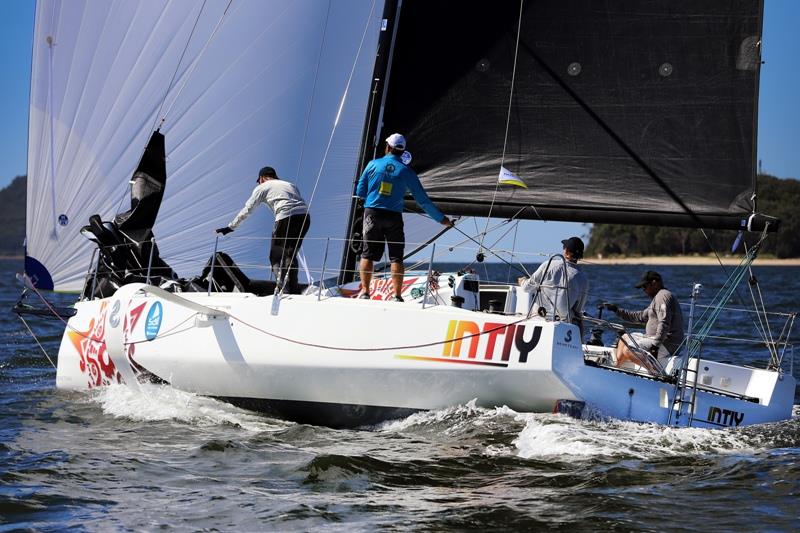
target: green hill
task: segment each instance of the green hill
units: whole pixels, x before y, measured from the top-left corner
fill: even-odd
[[[0,191],[0,255],[23,255],[23,243],[25,236],[26,202],[26,176],[18,176],[5,188]]]
[[[714,251],[721,254],[729,254],[738,232],[731,230],[705,231],[708,240],[699,229],[671,228],[648,226],[635,226],[611,224],[594,224],[590,232],[590,239],[586,252],[586,256],[642,256],[710,254]],[[772,255],[778,258],[789,258],[800,257],[800,214],[796,208],[800,203],[800,181],[793,179],[783,179],[761,174],[758,181],[758,211],[781,219],[780,231],[769,236],[762,246],[760,253]],[[748,234],[744,241],[751,244],[757,240],[759,234]],[[744,247],[740,246],[736,254],[744,254]]]

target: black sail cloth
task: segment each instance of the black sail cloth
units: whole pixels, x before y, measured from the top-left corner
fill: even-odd
[[[762,7],[761,0],[617,0],[611,3],[588,0],[529,0],[524,3],[506,148],[503,154],[519,14],[518,2],[427,2],[411,0],[402,5],[385,110],[384,130],[405,132],[414,156],[413,164],[432,200],[448,214],[723,228],[739,229],[754,210],[756,122]],[[501,164],[526,182],[528,189],[501,184],[495,193]]]

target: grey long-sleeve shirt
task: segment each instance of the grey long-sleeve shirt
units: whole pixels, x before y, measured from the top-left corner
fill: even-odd
[[[542,263],[529,279],[522,284],[522,288],[527,292],[534,292],[541,287],[535,306],[546,308],[548,317],[553,318],[556,314],[562,321],[571,316],[572,323],[579,326],[583,335],[582,319],[588,295],[589,284],[586,276],[575,263],[566,262],[566,274],[564,263],[559,259],[555,259],[549,264],[551,268],[547,269],[547,262]]]
[[[307,214],[307,206],[295,185],[289,182],[278,179],[270,179],[256,187],[242,209],[227,227],[234,229],[250,215],[260,203],[264,203],[273,211],[276,221],[295,215]]]
[[[678,301],[669,290],[662,288],[654,297],[648,307],[640,311],[632,311],[619,308],[616,314],[628,322],[645,323],[645,334],[649,337],[654,338],[673,354],[684,339],[683,324],[683,318]]]

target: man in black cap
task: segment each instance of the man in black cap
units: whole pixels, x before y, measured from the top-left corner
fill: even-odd
[[[617,346],[616,359],[618,367],[628,361],[647,368],[652,372],[659,373],[658,369],[637,355],[634,350],[638,348],[657,358],[662,367],[667,363],[669,357],[675,353],[684,339],[683,319],[679,303],[672,293],[664,287],[661,275],[654,271],[646,271],[635,287],[642,289],[652,301],[648,307],[640,311],[631,311],[620,308],[614,304],[605,304],[606,308],[612,311],[626,321],[637,323],[646,323],[645,333],[624,334]]]
[[[577,266],[578,261],[583,257],[584,249],[584,242],[578,236],[562,240],[564,261],[556,257],[551,261],[542,263],[530,278],[522,277],[517,280],[525,292],[534,292],[536,299],[534,303],[539,313],[550,318],[560,320],[569,320],[580,328],[581,336],[583,338],[583,316],[588,294],[589,285],[587,277]]]
[[[275,218],[269,257],[272,269],[279,284],[284,284],[285,292],[289,294],[299,294],[297,269],[295,263],[296,255],[311,224],[307,206],[298,189],[293,183],[279,179],[274,168],[267,166],[260,169],[256,187],[242,209],[228,226],[215,230],[224,236],[231,232],[251,214],[259,204],[264,203],[273,211]]]

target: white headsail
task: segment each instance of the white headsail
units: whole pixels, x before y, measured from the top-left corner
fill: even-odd
[[[311,265],[321,264],[326,241],[321,236],[344,236],[352,180],[355,173],[384,2],[376,0],[233,0],[210,0],[206,2],[132,0],[102,2],[43,0],[37,4],[30,108],[26,269],[45,289],[80,290],[94,245],[80,235],[80,229],[95,212],[105,220],[128,208],[128,182],[152,131],[160,127],[166,138],[168,184],[154,231],[163,258],[182,276],[196,275],[211,254],[214,238],[213,229],[229,222],[253,190],[258,169],[266,164],[276,168],[280,176],[296,183],[311,206],[312,226],[303,248]],[[220,245],[241,265],[266,267],[268,242],[271,226],[270,214],[263,208]],[[342,245],[332,241],[328,257],[337,258]]]

